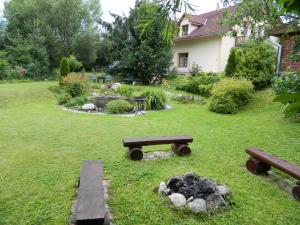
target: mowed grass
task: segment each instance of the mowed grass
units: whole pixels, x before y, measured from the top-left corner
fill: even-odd
[[[281,104],[273,103],[272,90],[267,90],[256,93],[254,100],[237,115],[221,115],[209,112],[206,105],[186,104],[188,105],[171,103],[176,107],[172,110],[147,114],[141,117],[125,117],[88,115],[65,112],[59,108],[53,95],[47,88],[56,83],[43,82],[39,83],[0,84],[0,225],[53,225],[68,224],[71,205],[82,162],[87,159],[93,160],[102,159],[104,168],[104,176],[112,182],[109,205],[114,216],[114,222],[118,225],[186,225],[213,224],[300,224],[300,203],[295,201],[291,195],[263,177],[251,175],[243,166],[248,157],[243,150],[248,146],[257,146],[287,160],[300,165],[300,124],[290,122],[283,117]],[[152,191],[154,187],[171,176],[184,174],[189,170],[227,185],[233,190],[232,200],[234,204],[224,211],[207,215],[198,215],[174,209],[165,199]],[[137,137],[159,135],[175,135],[178,134],[188,134],[194,136],[194,141],[191,145],[192,155],[186,158],[174,157],[170,159],[144,162],[133,162],[128,159],[121,141],[123,137]],[[148,147],[144,150],[168,149],[168,146]],[[275,171],[291,182],[295,181],[283,174]]]

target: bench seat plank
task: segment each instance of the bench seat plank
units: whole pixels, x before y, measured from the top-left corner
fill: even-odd
[[[182,144],[190,142],[194,141],[193,140],[193,138],[189,136],[165,136],[161,137],[157,137],[139,138],[131,138],[123,139],[123,146],[126,147],[145,146],[151,145],[170,144]]]
[[[85,224],[104,224],[105,214],[105,206],[104,189],[102,181],[102,161],[84,161],[81,172],[79,183],[77,200],[76,215],[76,221],[78,225]]]
[[[255,148],[248,148],[247,147],[246,152],[253,157],[270,165],[273,167],[278,169],[282,171],[295,178],[296,179],[300,180],[300,167],[296,165],[290,163],[284,160],[279,159],[274,156],[263,151],[259,149]]]

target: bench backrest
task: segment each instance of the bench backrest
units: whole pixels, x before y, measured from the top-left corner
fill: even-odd
[[[247,148],[246,151],[247,153],[255,158],[268,164],[280,170],[297,179],[300,180],[300,167],[284,160],[278,159],[278,158],[259,149],[255,148]]]
[[[189,136],[167,136],[169,137],[163,136],[165,137],[156,137],[138,138],[129,138],[123,139],[123,146],[126,147],[144,146],[151,145],[170,144],[185,144],[193,141],[193,138]]]

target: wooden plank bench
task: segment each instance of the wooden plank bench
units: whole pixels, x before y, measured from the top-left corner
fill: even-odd
[[[185,156],[191,154],[191,150],[188,146],[188,143],[193,141],[193,138],[189,136],[166,136],[162,137],[158,137],[136,138],[129,138],[123,139],[123,145],[124,147],[128,147],[129,151],[129,155],[132,160],[142,160],[143,156],[142,147],[145,146],[154,145],[171,144],[172,150],[177,154],[181,156]]]
[[[246,167],[248,171],[254,174],[264,173],[268,171],[273,167],[280,170],[285,173],[300,181],[300,167],[296,165],[290,163],[284,160],[282,160],[259,149],[255,148],[246,148],[246,153],[250,155],[250,159],[246,162]],[[300,185],[297,185],[293,187],[292,191],[293,195],[296,200],[300,201]]]
[[[76,213],[76,225],[93,225],[95,224],[100,225],[108,224],[108,219],[106,215],[105,206],[104,189],[102,181],[102,161],[84,161],[82,166],[80,178],[78,184],[78,191]]]

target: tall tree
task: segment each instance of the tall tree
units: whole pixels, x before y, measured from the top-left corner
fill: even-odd
[[[41,38],[45,40],[45,45],[49,56],[51,68],[58,67],[61,56],[67,56],[72,53],[77,37],[83,32],[87,30],[91,31],[95,33],[99,33],[99,19],[101,15],[100,10],[100,5],[99,0],[28,0],[11,0],[5,3],[4,16],[7,21],[6,32],[9,39],[21,38],[26,40],[32,33],[34,29],[39,29]],[[96,44],[92,47],[96,49]]]
[[[121,51],[121,60],[120,67],[124,74],[130,74],[140,79],[147,84],[155,78],[162,78],[167,72],[171,64],[172,58],[171,44],[164,39],[165,25],[165,19],[161,20],[154,20],[145,30],[143,25],[145,20],[149,20],[155,17],[159,6],[155,3],[151,3],[148,1],[137,1],[135,8],[130,11],[130,15],[127,22],[128,24],[128,34],[126,42],[126,48]]]

